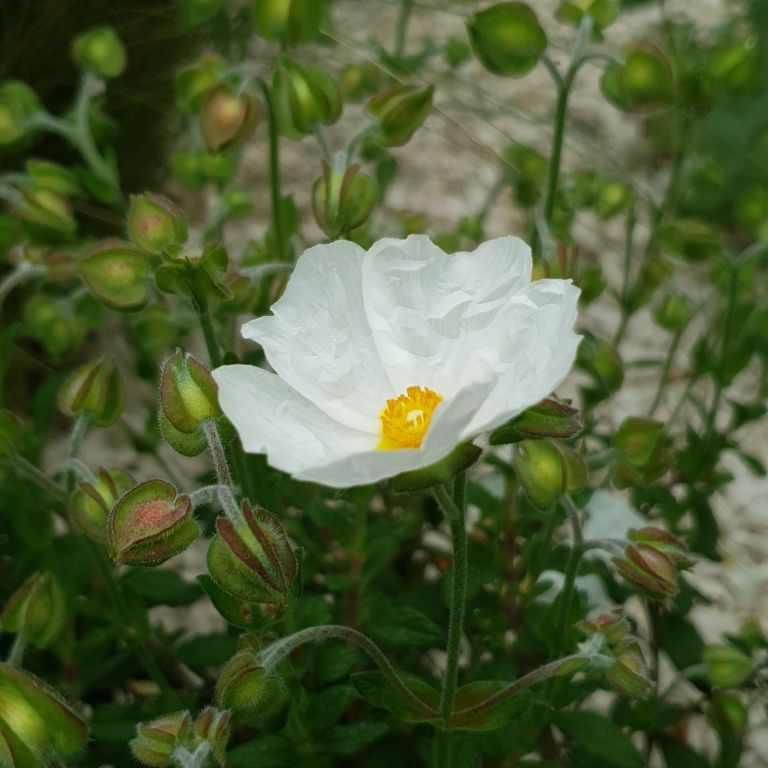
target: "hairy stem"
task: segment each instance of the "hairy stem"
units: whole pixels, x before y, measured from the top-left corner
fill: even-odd
[[[561,647],[565,645],[566,624],[568,620],[575,587],[575,581],[581,559],[584,553],[583,540],[580,518],[580,514],[567,495],[563,497],[562,502],[567,514],[572,528],[573,538],[573,545],[567,562],[563,590],[561,594],[557,620],[556,640],[560,643]]]
[[[206,346],[211,364],[214,368],[221,365],[221,354],[210,315],[206,310],[198,315]]]

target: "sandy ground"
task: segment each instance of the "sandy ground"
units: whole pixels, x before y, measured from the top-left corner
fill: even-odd
[[[388,212],[412,210],[427,214],[431,234],[445,231],[463,216],[478,211],[497,178],[500,151],[513,142],[531,143],[546,155],[550,144],[554,93],[549,76],[541,65],[521,81],[492,77],[473,61],[453,75],[436,62],[423,81],[437,83],[435,110],[408,146],[395,151],[402,169],[387,198]],[[727,457],[727,465],[737,478],[717,501],[717,513],[723,528],[723,563],[698,562],[693,577],[697,587],[712,599],[712,604],[695,610],[694,619],[707,641],[714,641],[752,615],[768,632],[768,566],[764,554],[768,546],[768,484],[751,476],[735,458]],[[653,191],[663,188],[664,176],[643,164],[640,122],[608,106],[598,92],[599,69],[589,66],[580,73],[570,102],[569,129],[563,159],[564,169],[588,167],[632,177]],[[319,62],[332,69],[336,61],[367,60],[374,40],[391,49],[398,3],[372,0],[336,0],[334,16],[338,50],[315,50]],[[311,184],[319,173],[318,150],[312,139],[292,144],[284,142],[283,164],[284,184],[302,210],[303,232],[308,244],[322,239],[308,210]],[[412,53],[428,42],[454,36],[464,39],[463,21],[475,3],[416,3],[406,49]],[[577,223],[576,234],[582,248],[597,255],[611,284],[618,285],[623,234],[623,222],[585,218]],[[628,367],[624,388],[611,402],[609,417],[616,425],[625,416],[645,413],[656,387],[656,370]],[[622,349],[625,361],[664,356],[669,340],[642,312],[631,325]],[[604,50],[616,53],[622,43],[636,38],[660,17],[655,6],[624,15],[608,32]],[[538,0],[533,4],[549,36],[555,61],[565,67],[574,31],[554,20],[555,0]],[[750,748],[741,765],[752,768],[768,764],[768,725],[762,705],[757,701],[751,710]],[[691,16],[703,30],[721,23],[725,3],[718,0],[668,1],[669,14]],[[266,149],[262,130],[246,149],[244,182],[249,188],[267,190]],[[486,224],[488,237],[511,233],[523,236],[521,219],[505,194],[491,210]],[[618,307],[605,295],[581,317],[582,326],[609,337],[617,325]],[[256,197],[256,216],[228,232],[228,244],[234,254],[248,238],[262,235],[268,216],[267,194]],[[201,629],[221,625],[218,616],[205,603],[195,607],[192,616],[169,610],[158,611],[157,618]],[[353,105],[327,135],[331,148],[339,148],[363,121],[361,110]],[[766,430],[753,426],[743,431],[743,440],[752,452],[768,462],[768,441]],[[708,288],[697,273],[685,270],[673,278],[678,287],[701,299]],[[203,571],[204,549],[196,546],[173,563],[191,576]],[[99,463],[105,449],[97,432],[85,444],[84,459]],[[198,465],[166,452],[167,459],[182,478],[191,478]],[[755,374],[747,372],[734,384],[731,394],[747,393],[756,386]],[[158,470],[146,464],[135,468],[140,477],[149,477]],[[677,364],[684,367],[686,350],[684,343]],[[592,520],[596,535],[600,535],[600,520]],[[664,403],[658,417],[666,416]]]

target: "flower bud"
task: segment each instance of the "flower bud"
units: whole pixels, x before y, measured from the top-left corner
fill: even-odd
[[[520,205],[527,208],[534,206],[540,199],[547,175],[548,161],[542,154],[533,148],[522,144],[513,144],[503,151],[503,160],[510,165],[514,175],[513,189],[515,201]]]
[[[663,328],[669,331],[675,332],[681,330],[687,326],[691,319],[693,314],[687,298],[684,294],[667,294],[660,303],[653,310],[653,316],[657,323]]]
[[[525,2],[501,2],[471,16],[467,24],[470,41],[475,54],[486,69],[495,74],[520,78],[534,68],[547,45],[547,38],[534,12]]]
[[[723,242],[721,230],[706,222],[693,219],[678,219],[661,225],[658,232],[659,243],[666,251],[687,261],[693,263],[707,262],[716,257],[722,252]]]
[[[291,46],[316,39],[319,35],[323,11],[321,0],[253,0],[253,22],[257,34],[267,40]]]
[[[632,46],[627,53],[621,74],[621,85],[624,96],[630,107],[638,109],[655,108],[671,103],[674,97],[674,82],[671,68],[663,53],[650,43],[641,42]]]
[[[370,115],[377,119],[377,129],[373,136],[374,141],[379,145],[385,147],[393,147],[405,145],[424,122],[432,106],[434,86],[422,87],[398,84],[375,95],[368,101],[367,110]]]
[[[100,427],[109,426],[117,420],[123,408],[123,383],[119,372],[111,361],[103,357],[77,368],[64,382],[59,390],[58,399],[59,408],[65,415],[72,416],[87,415],[94,425]]]
[[[606,220],[627,209],[634,199],[634,193],[630,185],[616,179],[607,178],[598,183],[595,193],[594,210],[601,219]]]
[[[43,239],[68,240],[76,233],[77,227],[69,201],[57,191],[43,187],[24,191],[22,198],[23,202],[18,211],[18,217],[28,231],[33,235]]]
[[[111,557],[115,563],[124,563],[130,565],[153,565],[161,563],[187,548],[199,536],[199,529],[193,517],[190,498],[186,495],[177,495],[176,487],[162,480],[152,480],[140,484],[125,493],[117,502],[110,512],[108,523],[108,543]]]
[[[192,733],[191,717],[187,711],[180,711],[160,716],[152,721],[137,724],[137,735],[129,744],[133,756],[140,762],[153,768],[164,768],[171,765],[171,757],[176,747],[187,743]]]
[[[315,181],[313,188],[313,210],[317,223],[329,238],[335,239],[364,224],[374,207],[377,195],[376,182],[369,176],[359,172],[359,165],[350,165],[342,172],[333,169],[325,162],[322,176]]]
[[[109,513],[116,502],[123,494],[135,485],[135,480],[130,474],[118,468],[106,469],[102,467],[98,470],[97,479],[93,482],[80,481],[71,498],[69,509],[69,515],[75,526],[97,542],[107,543],[107,524]]]
[[[665,433],[663,424],[646,418],[630,417],[623,421],[612,440],[612,445],[617,455],[613,480],[618,489],[647,483],[663,475],[672,466],[671,440]]]
[[[190,353],[177,350],[163,365],[160,381],[160,401],[162,414],[176,430],[188,434],[196,431],[201,422],[222,415],[218,400],[218,388],[208,368],[200,360]]]
[[[41,648],[49,647],[58,637],[66,621],[66,601],[64,593],[56,577],[51,572],[39,572],[29,577],[10,598],[5,607],[0,618],[3,630],[20,634],[24,641]]]
[[[606,678],[613,688],[624,695],[636,698],[644,697],[650,692],[651,682],[647,666],[638,642],[632,638],[625,638],[614,651],[615,664],[606,673]]]
[[[42,160],[30,159],[25,164],[26,170],[33,182],[33,187],[51,190],[67,198],[79,195],[82,191],[80,183],[77,177],[73,172],[57,163]]]
[[[547,438],[566,439],[575,437],[581,433],[583,426],[578,411],[566,404],[552,399],[545,399],[536,405],[529,408],[505,424],[492,431],[488,439],[492,445],[498,445],[516,442],[523,440]]]
[[[200,125],[207,148],[212,152],[228,148],[244,140],[254,128],[259,118],[261,110],[260,102],[248,93],[237,95],[226,85],[219,85],[210,92],[202,105],[200,113]]]
[[[678,592],[677,575],[677,569],[672,559],[667,555],[654,547],[647,544],[640,543],[626,547],[624,558],[613,558],[614,563],[627,581],[649,599],[660,600],[676,596]]]
[[[120,311],[133,311],[139,309],[146,303],[148,296],[149,264],[144,254],[130,246],[122,244],[118,241],[105,241],[95,246],[77,262],[77,270],[82,280],[97,300],[111,308]]]
[[[120,39],[112,27],[104,25],[91,28],[76,38],[72,47],[73,58],[78,67],[84,70],[92,72],[103,78],[114,78],[122,74],[126,65],[126,52]]]
[[[226,518],[217,518],[216,525],[218,533],[212,540],[208,550],[207,562],[210,575],[220,588],[243,601],[285,605],[296,574],[296,558],[285,533],[277,518],[262,510],[253,511],[245,499],[242,503],[243,523],[236,527]]]
[[[169,245],[183,244],[187,236],[187,227],[184,214],[173,201],[163,196],[150,193],[131,196],[127,222],[128,237],[142,250],[154,254],[160,254]]]
[[[308,63],[301,63],[283,55],[274,74],[273,85],[273,107],[281,131],[288,139],[298,139],[312,132],[313,126],[318,123],[328,125],[335,123],[341,115],[342,103],[340,91],[330,76],[320,68]]]
[[[691,567],[694,563],[688,555],[683,541],[670,533],[659,528],[650,526],[637,530],[630,530],[627,537],[630,542],[646,544],[653,547],[668,556],[678,570],[683,570]]]
[[[585,339],[579,347],[577,354],[577,365],[592,375],[602,394],[615,392],[620,388],[623,382],[624,374],[622,362],[617,350],[608,341],[596,339]]]
[[[707,69],[709,76],[727,91],[735,95],[740,95],[747,91],[755,84],[759,77],[759,61],[756,48],[756,42],[754,38],[744,40],[719,46],[710,53]]]
[[[585,620],[580,623],[580,628],[588,634],[600,634],[604,636],[606,642],[612,647],[616,646],[625,638],[629,635],[631,628],[630,624],[625,614],[620,610],[616,610],[609,614],[605,614],[600,616],[593,620]]]
[[[183,456],[192,457],[197,456],[204,452],[208,446],[207,438],[202,428],[199,427],[191,432],[187,433],[177,430],[164,414],[161,410],[158,414],[158,424],[160,433],[169,445],[178,453]]]
[[[175,85],[176,91],[176,104],[182,110],[191,114],[197,113],[208,95],[220,82],[223,65],[221,58],[213,56],[204,56],[193,65],[177,73]]]
[[[37,754],[38,760],[28,767],[46,764],[43,756],[51,752],[63,756],[78,752],[86,746],[88,733],[86,723],[72,710],[58,693],[44,682],[30,673],[13,667],[5,663],[0,663],[0,725],[6,725],[11,733],[32,752]],[[0,740],[0,755],[2,755],[2,740]]]
[[[258,654],[252,649],[243,649],[231,658],[223,668],[217,681],[215,699],[218,707],[236,712],[256,708],[265,694],[265,684],[268,678],[263,667],[259,663]]]
[[[719,733],[730,733],[743,734],[748,727],[749,715],[745,706],[736,695],[722,692],[717,692],[709,701],[705,711],[707,722]]]
[[[36,93],[24,83],[17,80],[5,80],[0,87],[0,147],[11,147],[19,143],[29,136],[31,131],[27,124],[28,119],[41,109]]]
[[[616,0],[562,0],[557,12],[557,18],[566,23],[579,28],[584,17],[590,16],[593,26],[593,36],[598,40],[602,39],[602,31],[615,21],[619,13],[619,6]]]
[[[32,750],[0,719],[0,765],[4,768],[37,768],[41,763],[38,755],[34,754]]]
[[[550,509],[567,489],[567,472],[563,458],[555,443],[549,440],[524,440],[515,445],[513,464],[518,478],[531,503],[542,509]]]
[[[707,669],[707,675],[712,685],[719,688],[735,688],[747,681],[752,674],[754,665],[751,657],[735,646],[729,645],[713,644],[705,647],[703,653],[703,659]]]
[[[226,761],[226,747],[231,735],[230,712],[226,711],[221,711],[209,706],[202,710],[195,722],[195,740],[199,743],[206,740],[211,746],[211,754],[218,765],[223,766]]]

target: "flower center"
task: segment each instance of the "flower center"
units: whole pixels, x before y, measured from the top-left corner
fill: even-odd
[[[377,447],[380,450],[394,450],[406,448],[419,448],[429,426],[434,410],[443,399],[441,395],[426,387],[410,386],[405,393],[393,399],[388,399],[386,406],[381,412],[381,439]]]

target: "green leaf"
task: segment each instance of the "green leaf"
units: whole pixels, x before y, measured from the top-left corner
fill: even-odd
[[[338,680],[347,676],[355,665],[359,657],[357,648],[346,645],[326,645],[318,648],[315,672],[318,682],[324,685]]]
[[[359,673],[352,675],[352,684],[361,697],[374,706],[386,709],[405,722],[430,722],[434,720],[439,703],[439,693],[430,685],[416,677],[401,675],[401,678],[408,689],[412,692],[428,706],[433,709],[434,713],[425,712],[422,708],[417,707],[403,692],[396,690],[380,671]]]
[[[175,571],[143,568],[132,568],[121,580],[121,584],[129,584],[139,594],[143,597],[148,607],[163,605],[177,607],[190,605],[202,597],[200,586],[186,581]]]
[[[530,706],[532,698],[529,692],[524,692],[506,700],[479,714],[461,717],[454,715],[452,719],[453,727],[457,729],[470,730],[494,730],[503,726],[526,710]],[[472,708],[496,693],[507,685],[504,681],[477,681],[463,686],[457,690],[454,706],[454,713],[459,713],[463,710]]]
[[[565,711],[559,713],[555,719],[556,725],[571,738],[586,752],[594,757],[604,761],[606,765],[618,768],[644,768],[644,760],[629,737],[609,719],[596,713],[587,711]]]
[[[195,636],[178,647],[176,653],[177,660],[186,664],[194,670],[201,671],[208,667],[223,665],[237,650],[237,638],[222,634],[203,634]]]
[[[306,698],[302,702],[301,710],[298,716],[303,727],[312,739],[324,739],[326,733],[341,720],[347,709],[352,690],[351,686],[343,685],[329,687],[317,693],[306,694]]]
[[[370,619],[366,624],[366,630],[376,642],[394,647],[430,648],[439,643],[442,637],[442,630],[436,623],[418,609],[408,605],[397,604],[382,597],[367,601],[365,606],[366,612]]]
[[[267,734],[228,750],[226,763],[228,768],[279,768],[290,768],[298,764],[297,757],[292,742],[288,737],[277,734]]]
[[[384,722],[377,722],[363,721],[349,725],[337,725],[325,734],[323,738],[323,744],[325,751],[332,755],[351,755],[375,742],[389,730],[389,726]]]

